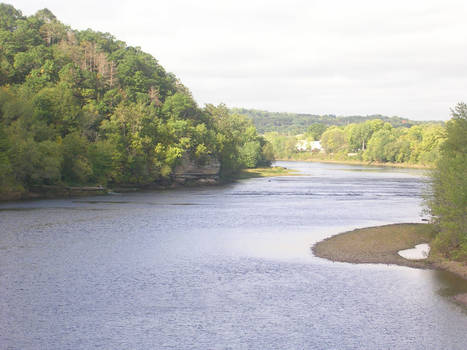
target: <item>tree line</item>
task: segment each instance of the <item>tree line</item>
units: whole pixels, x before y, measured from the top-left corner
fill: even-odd
[[[459,103],[452,112],[453,116],[447,123],[445,133],[445,140],[440,148],[440,156],[431,175],[432,181],[431,192],[427,198],[427,204],[438,232],[433,247],[450,259],[467,262],[467,104]]]
[[[437,232],[436,236],[432,243],[433,249],[449,259],[467,263],[467,104],[459,103],[452,112],[452,118],[444,124],[436,123],[424,123],[407,127],[396,127],[379,119],[370,120],[359,123],[352,123],[345,126],[327,126],[321,123],[313,123],[303,135],[289,135],[271,132],[264,135],[271,143],[275,157],[280,159],[353,160],[387,163],[419,164],[429,166],[431,183],[426,198],[427,207]],[[318,150],[303,152],[297,150],[298,140],[320,140],[323,151]]]
[[[396,127],[380,119],[374,119],[359,123],[353,123],[343,126],[334,125],[329,127],[321,123],[315,123],[310,126],[305,134],[292,136],[281,134],[276,132],[266,133],[265,136],[272,144],[275,156],[280,159],[298,159],[309,158],[341,160],[356,160],[372,162],[383,162],[431,165],[435,163],[439,155],[440,147],[445,137],[445,127],[438,123],[426,123],[417,125]],[[316,150],[310,150],[305,154],[298,151],[296,147],[298,140],[319,140],[323,149],[324,153],[320,153]]]
[[[272,112],[253,109],[237,108],[232,108],[231,112],[242,114],[251,118],[258,131],[263,134],[269,132],[276,132],[287,135],[294,135],[306,133],[309,127],[315,124],[322,124],[328,127],[333,125],[338,126],[345,126],[351,124],[357,124],[374,119],[378,119],[389,123],[394,127],[408,127],[425,123],[420,121],[415,121],[395,116],[391,117],[377,114],[364,116],[354,115],[356,116],[338,116],[331,114],[320,115],[312,114],[277,112]]]
[[[272,158],[271,146],[257,131],[249,119],[228,110],[224,105],[199,107],[186,87],[171,73],[166,72],[156,59],[139,48],[128,46],[111,35],[90,30],[77,31],[63,24],[47,9],[39,11],[34,15],[27,17],[10,5],[0,4],[0,193],[24,192],[37,185],[73,184],[145,184],[170,179],[175,166],[186,156],[201,165],[213,157],[221,162],[221,176],[230,176],[243,168],[269,164]]]

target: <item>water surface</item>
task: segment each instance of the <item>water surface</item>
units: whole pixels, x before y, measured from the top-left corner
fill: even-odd
[[[280,163],[303,172],[301,176],[251,179],[224,186],[135,193],[74,199],[26,201],[0,204],[0,349],[351,349],[464,349],[467,342],[467,313],[450,299],[450,295],[467,289],[466,283],[451,274],[397,266],[333,263],[313,256],[309,247],[323,238],[354,228],[401,222],[421,222],[421,193],[426,181],[421,171],[316,163]]]

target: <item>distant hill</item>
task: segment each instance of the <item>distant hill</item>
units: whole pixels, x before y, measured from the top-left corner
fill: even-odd
[[[379,119],[389,123],[394,127],[410,127],[414,125],[427,123],[423,121],[415,121],[398,117],[389,117],[377,114],[364,116],[337,116],[330,114],[326,115],[302,114],[279,112],[271,112],[253,109],[237,108],[231,108],[232,112],[244,115],[251,118],[259,133],[262,133],[274,131],[285,134],[300,134],[305,132],[312,123],[321,123],[328,126],[335,125],[340,126],[355,123],[359,123],[374,119]]]

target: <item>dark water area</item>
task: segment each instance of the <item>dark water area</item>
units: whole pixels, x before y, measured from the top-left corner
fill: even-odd
[[[420,222],[423,216],[421,195],[426,183],[423,171],[330,164],[280,162],[280,165],[300,170],[301,176],[251,179],[220,187],[189,188],[166,191],[131,193],[74,199],[25,201],[0,204],[0,349],[349,349],[467,349],[467,314],[465,309],[451,301],[450,295],[467,290],[466,282],[449,273],[396,266],[334,263],[313,256],[310,249],[313,244],[331,235],[361,227],[401,222]]]

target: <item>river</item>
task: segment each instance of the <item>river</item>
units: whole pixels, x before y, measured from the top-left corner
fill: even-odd
[[[0,349],[7,349],[381,349],[465,349],[467,342],[467,312],[448,297],[453,293],[467,290],[466,282],[448,273],[397,266],[333,263],[313,256],[310,247],[316,242],[334,234],[360,227],[402,222],[421,222],[421,194],[426,182],[422,171],[319,163],[278,162],[283,166],[300,170],[300,176],[249,179],[223,186],[121,194],[73,199],[36,200],[0,204]]]

